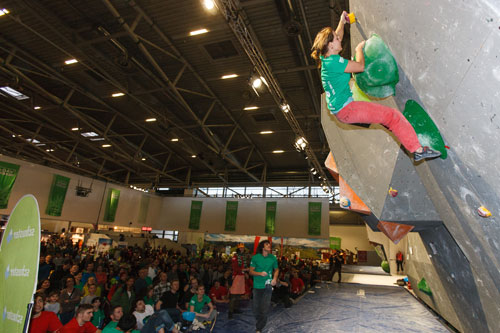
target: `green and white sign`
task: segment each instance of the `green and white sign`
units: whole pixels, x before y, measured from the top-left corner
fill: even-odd
[[[70,178],[58,175],[54,175],[49,196],[49,198],[46,210],[46,214],[52,216],[61,216],[63,206],[68,187],[69,186]]]
[[[200,224],[203,201],[192,201],[188,228],[190,229],[197,230],[200,228]]]
[[[271,235],[275,233],[276,213],[277,204],[276,200],[271,202],[267,202],[266,205],[266,212],[265,229],[265,233],[270,234],[272,234]]]
[[[235,231],[236,229],[237,212],[238,206],[238,201],[227,201],[226,206],[225,228],[224,230],[227,231]]]
[[[1,313],[0,326],[0,332],[23,332],[25,322],[29,320],[30,313],[27,313],[27,305],[33,302],[33,295],[36,290],[36,283],[38,272],[40,241],[40,215],[37,201],[33,195],[25,195],[18,201],[9,218],[0,247],[0,309]]]
[[[0,161],[0,209],[4,209],[8,207],[8,202],[12,188],[15,182],[20,166],[18,165]]]
[[[105,210],[103,221],[108,222],[114,222],[118,205],[120,194],[120,190],[109,188],[108,193]]]
[[[308,234],[311,235],[317,236],[321,235],[321,209],[322,203],[320,202],[309,202],[309,209],[308,230]]]
[[[341,248],[341,238],[337,237],[330,237],[329,240],[330,240],[329,244],[330,248],[336,250],[340,250]]]

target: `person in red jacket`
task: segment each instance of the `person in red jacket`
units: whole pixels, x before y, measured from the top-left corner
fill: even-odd
[[[211,301],[216,304],[229,303],[228,295],[228,291],[226,287],[221,285],[220,281],[215,281],[215,282],[214,286],[210,289],[209,293],[209,297],[213,300]]]
[[[76,311],[76,316],[71,320],[62,328],[61,333],[94,333],[99,330],[91,323],[91,321],[93,314],[93,306],[90,304],[81,304]]]
[[[237,246],[237,252],[233,255],[231,265],[232,263],[232,284],[230,290],[230,301],[229,305],[228,318],[231,319],[234,313],[241,313],[238,307],[241,296],[245,294],[245,274],[248,270],[247,258],[244,252],[244,244],[240,242]]]
[[[40,293],[36,293],[34,297],[35,300],[30,321],[29,333],[45,333],[52,332],[50,333],[60,332],[60,330],[63,326],[58,318],[56,314],[50,311],[43,311],[44,307],[45,295]]]
[[[291,280],[290,279],[291,287],[291,297],[295,299],[303,293],[305,286],[303,281],[298,275],[297,271],[293,271],[293,276]]]

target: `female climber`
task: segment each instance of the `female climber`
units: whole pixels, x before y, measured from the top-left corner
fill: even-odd
[[[338,26],[335,31],[330,27],[325,27],[316,35],[311,56],[316,60],[321,71],[322,84],[325,91],[327,104],[330,112],[336,116],[338,120],[344,123],[380,123],[389,129],[409,152],[414,153],[414,162],[437,157],[442,154],[426,146],[424,148],[419,142],[414,128],[399,111],[389,107],[375,103],[358,101],[353,101],[352,94],[349,85],[351,73],[363,72],[365,64],[363,49],[365,42],[364,40],[355,47],[356,61],[344,59],[338,54],[342,49],[341,43],[343,36],[347,13],[343,11]]]

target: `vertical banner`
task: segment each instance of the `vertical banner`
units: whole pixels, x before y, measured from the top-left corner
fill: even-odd
[[[52,216],[61,216],[63,206],[68,187],[69,186],[70,178],[58,175],[55,174],[53,178],[47,206],[46,210],[46,214]]]
[[[276,212],[277,202],[273,201],[274,202],[267,202],[266,205],[266,212],[265,229],[265,233],[270,234],[274,234],[275,232],[275,228]]]
[[[226,206],[225,228],[224,230],[227,231],[235,231],[236,229],[237,210],[238,208],[238,201],[227,201]]]
[[[31,311],[27,311],[28,305],[33,302],[33,295],[36,290],[36,283],[38,272],[38,268],[40,244],[40,215],[37,201],[33,195],[25,195],[18,201],[9,218],[0,247],[0,310],[2,314],[0,318],[0,332],[26,332],[28,327],[24,324],[29,322]]]
[[[145,225],[146,223],[147,215],[149,207],[150,200],[150,196],[148,195],[143,194],[141,198],[140,207],[137,220],[138,224],[140,224]]]
[[[8,207],[8,202],[12,188],[16,179],[20,166],[18,165],[0,161],[0,209],[4,209]]]
[[[341,238],[337,237],[330,237],[330,245],[329,243],[330,249],[336,250],[340,250],[341,248]]]
[[[203,202],[201,201],[192,201],[191,205],[191,209],[188,228],[191,229],[195,230],[199,230],[200,226],[201,214]]]
[[[114,222],[117,209],[119,200],[120,192],[120,191],[115,189],[109,188],[108,193],[107,199],[103,221],[108,222]]]
[[[321,235],[321,209],[322,203],[320,202],[309,202],[309,209],[308,230],[308,234],[311,235],[317,236]]]

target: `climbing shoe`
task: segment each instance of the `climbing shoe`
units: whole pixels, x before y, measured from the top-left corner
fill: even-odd
[[[438,157],[441,155],[441,152],[437,151],[432,149],[427,146],[425,146],[424,145],[423,150],[421,153],[415,152],[414,155],[414,161],[417,162],[423,159],[428,159]]]

